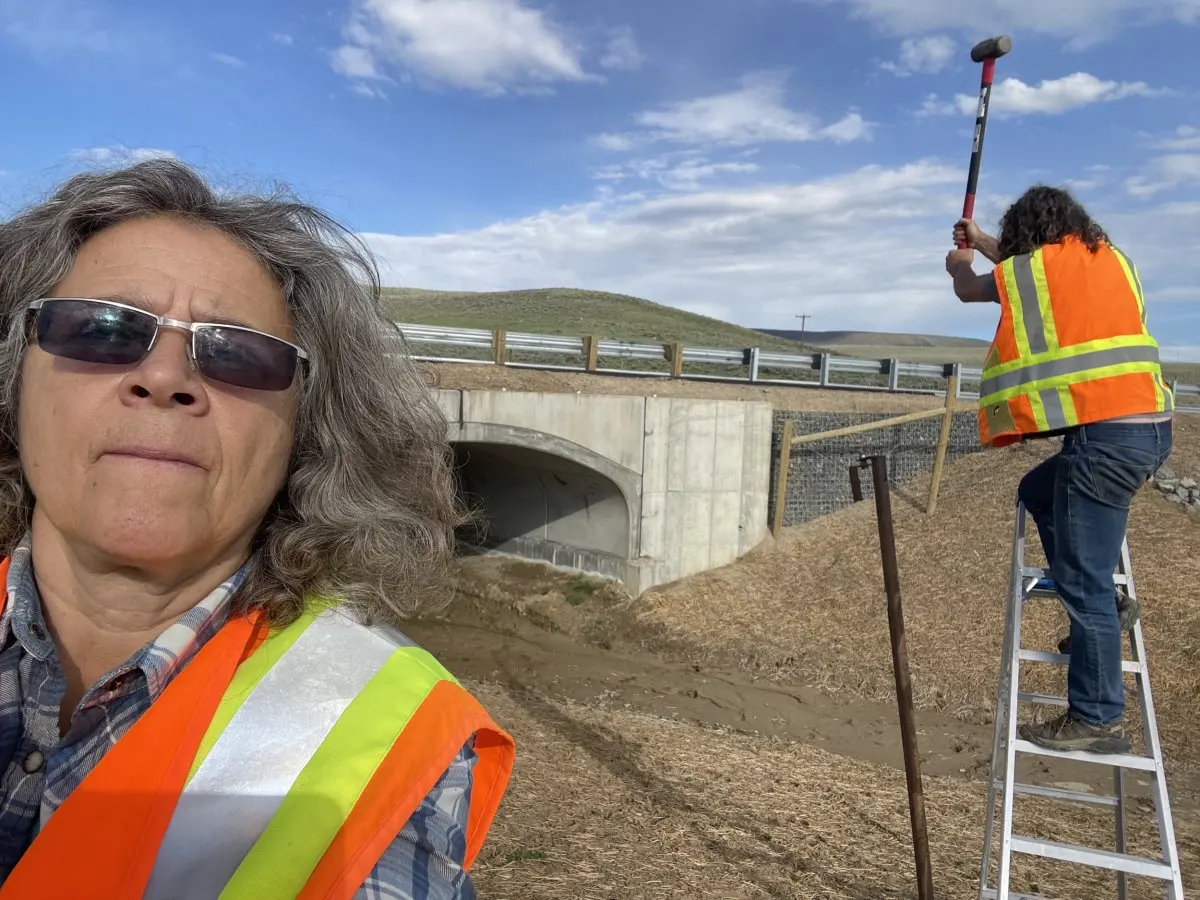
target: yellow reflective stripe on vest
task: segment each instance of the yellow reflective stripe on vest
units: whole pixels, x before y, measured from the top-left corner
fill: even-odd
[[[426,651],[415,647],[399,647],[347,707],[328,736],[306,764],[259,840],[255,843],[220,896],[221,900],[260,900],[267,897],[291,898],[298,895],[399,735],[434,686],[447,674]]]
[[[1152,339],[1139,337],[1131,339],[1118,339],[1119,345],[1095,349],[1047,358],[1040,361],[1019,360],[1019,367],[1003,366],[985,372],[980,387],[980,404],[985,406],[1031,391],[1062,387],[1085,380],[1135,372],[1147,372],[1153,375],[1159,368],[1159,355],[1157,345]]]
[[[424,696],[439,679],[454,680],[429,656],[395,633],[386,636],[357,624],[340,611],[326,610],[274,634],[241,667],[229,687],[201,749],[202,756],[180,798],[162,842],[145,898],[294,897],[317,863],[377,766]],[[381,729],[391,733],[382,748],[375,738]],[[345,772],[333,772],[333,753]],[[261,887],[269,874],[271,888]],[[345,742],[353,741],[354,755]]]
[[[1002,269],[1013,325],[1015,341],[1021,358],[1059,350],[1059,344],[1044,266],[1041,248],[1030,254],[1023,254],[1005,259]]]
[[[1144,331],[1148,331],[1148,320],[1143,289],[1136,268],[1121,251],[1114,246],[1109,245],[1121,267],[1132,292],[1137,300],[1140,320]]]

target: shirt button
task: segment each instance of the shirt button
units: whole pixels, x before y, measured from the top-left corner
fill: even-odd
[[[40,640],[44,640],[46,636],[44,631],[40,625],[34,622],[30,627],[30,630],[34,637]]]
[[[40,750],[34,750],[25,756],[22,762],[23,771],[28,774],[34,774],[41,770],[44,764],[44,756]]]

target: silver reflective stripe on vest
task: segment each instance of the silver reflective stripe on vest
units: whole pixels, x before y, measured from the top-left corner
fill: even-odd
[[[338,611],[321,612],[257,684],[228,723],[182,793],[167,829],[144,897],[151,900],[214,900],[220,893],[267,826],[286,794],[349,704],[391,656],[398,642],[408,642],[397,633],[395,642],[365,628]]]
[[[1039,392],[1047,423],[1049,429],[1063,429],[1068,425],[1061,397],[1057,388],[1049,388]]]
[[[1013,270],[1020,301],[1025,332],[1031,354],[1045,353],[1049,349],[1045,337],[1045,329],[1032,268],[1032,260],[1030,254],[1023,254],[1013,258]]]
[[[1145,345],[1098,350],[1073,356],[1053,359],[983,378],[980,388],[981,397],[985,398],[1000,392],[1047,379],[1080,373],[1113,365],[1128,363],[1158,363],[1159,355],[1157,347]]]

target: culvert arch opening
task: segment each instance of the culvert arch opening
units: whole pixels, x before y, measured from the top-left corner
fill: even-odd
[[[484,442],[460,441],[453,444],[460,496],[475,513],[476,521],[460,530],[457,537],[461,546],[474,551],[496,551],[624,581],[632,549],[629,504],[619,485],[605,475],[578,462],[532,448]]]

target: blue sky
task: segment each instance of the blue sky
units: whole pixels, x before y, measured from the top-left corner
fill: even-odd
[[[850,0],[212,0],[205,4],[168,4],[146,0],[0,0],[0,78],[7,87],[0,141],[0,214],[9,214],[81,168],[167,152],[195,164],[224,186],[255,186],[281,179],[365,236],[391,285],[482,290],[567,285],[625,292],[752,326],[795,327],[795,314],[808,312],[812,329],[859,328],[991,336],[996,310],[957,304],[941,266],[961,203],[979,80],[968,48],[989,33],[1012,33],[1015,50],[999,62],[976,215],[991,228],[1006,204],[1034,181],[1069,185],[1140,267],[1149,295],[1152,325],[1169,358],[1200,357],[1200,73],[1190,62],[1200,22],[1200,0]]]

